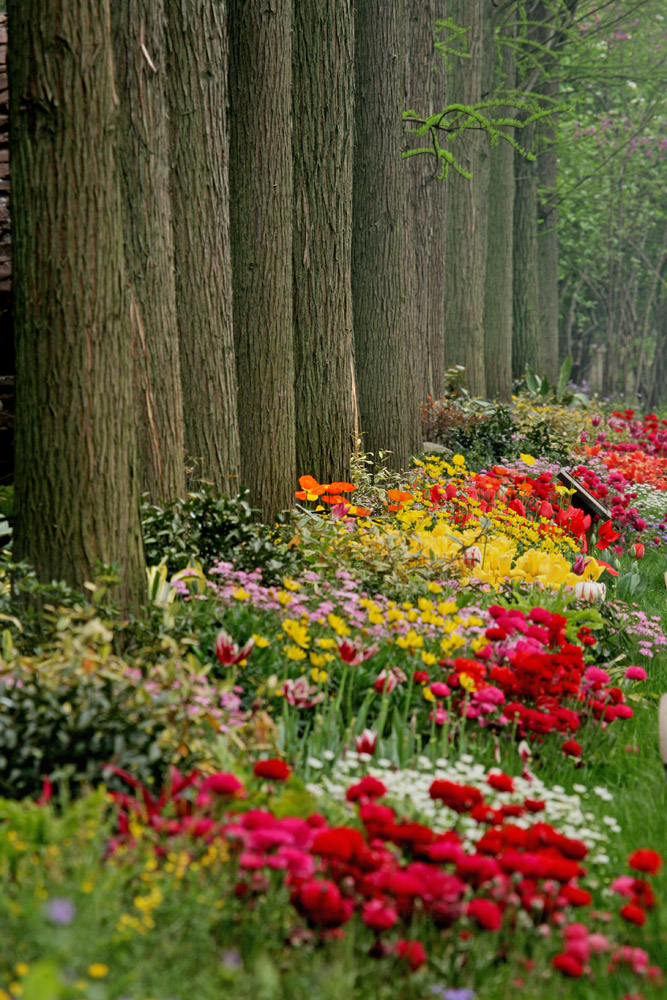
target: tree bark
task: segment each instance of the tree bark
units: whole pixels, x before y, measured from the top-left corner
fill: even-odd
[[[267,520],[292,503],[296,479],[292,275],[293,189],[291,87],[291,0],[275,0],[271,5],[255,0],[233,0],[229,3],[231,134],[230,157],[232,258],[234,289],[234,319],[239,389],[239,416],[242,462],[242,482],[250,489],[251,499]]]
[[[464,130],[452,145],[452,152],[460,165],[472,175],[471,181],[450,168],[447,180],[448,251],[446,257],[445,355],[447,363],[465,365],[469,391],[474,396],[482,397],[486,395],[483,316],[486,255],[484,216],[484,171],[481,163],[487,136],[477,130]],[[466,46],[469,57],[451,55],[447,79],[448,104],[474,105],[481,99],[483,59],[483,5],[465,0],[450,0],[447,13],[455,25],[466,29],[465,42],[456,43],[461,47]]]
[[[191,479],[208,481],[219,492],[233,494],[239,490],[240,454],[237,406],[237,378],[234,348],[229,202],[229,159],[226,0],[166,0],[169,53],[168,86],[172,159],[171,190],[176,268],[176,298],[179,323],[186,455],[192,464]]]
[[[355,401],[351,274],[353,89],[354,81],[352,0],[322,0],[315,4],[298,2],[294,6],[293,65],[293,135],[294,205],[293,258],[296,443],[299,469],[325,483],[349,478],[349,458],[355,443]]]
[[[389,464],[395,468],[406,468],[411,454],[421,448],[418,400],[409,398],[409,352],[406,341],[406,297],[403,285],[406,245],[403,214],[404,165],[401,160],[402,140],[401,118],[403,97],[403,0],[386,4],[378,0],[355,0],[355,117],[353,203],[352,284],[358,395],[364,450],[376,454],[381,450],[390,450]]]
[[[133,340],[140,482],[153,500],[170,500],[185,493],[183,413],[174,269],[174,253],[169,186],[170,171],[166,84],[165,22],[163,0],[116,0],[111,7],[115,65],[120,101],[119,158],[126,267],[129,287]]]
[[[441,167],[435,157],[425,155],[408,158],[402,166],[407,178],[404,186],[406,239],[406,262],[407,320],[410,333],[410,397],[422,403],[430,396],[438,399],[444,392],[444,275],[446,240],[446,184],[439,179]],[[446,0],[406,0],[405,81],[404,109],[414,109],[421,118],[439,111],[445,104],[445,81],[444,66],[436,66],[435,39],[435,20],[446,15]],[[409,136],[404,148],[409,149],[413,144]]]
[[[538,259],[539,329],[543,370],[551,383],[556,382],[559,372],[559,326],[557,200],[558,168],[558,154],[555,147],[556,139],[556,123],[551,115],[541,124],[537,165],[538,183],[538,226],[537,237]],[[553,102],[559,97],[559,81],[552,76],[544,82],[540,90]],[[549,68],[554,72],[554,60]]]
[[[513,315],[512,370],[513,378],[521,378],[528,363],[538,374],[543,374],[543,366],[539,335],[538,259],[537,248],[537,172],[535,164],[515,151],[514,249],[513,258]],[[535,139],[535,125],[530,125],[521,130],[520,143],[529,152],[533,151]]]
[[[509,142],[500,139],[498,144],[490,149],[490,171],[488,197],[487,257],[484,311],[486,392],[489,398],[507,401],[511,400],[512,380],[512,313],[514,178],[514,151]],[[508,91],[515,88],[515,62],[513,50],[505,45],[502,49],[502,62],[495,68],[494,85]],[[496,117],[513,117],[516,112],[512,106],[502,106],[493,110]],[[505,36],[511,32],[511,26],[504,25],[500,28]],[[504,129],[506,134],[513,135],[514,129]]]
[[[119,598],[124,605],[137,610],[145,593],[131,363],[131,331],[124,270],[120,194],[115,160],[118,102],[115,90],[108,0],[55,0],[45,7],[42,0],[10,0],[8,5],[11,114],[13,282],[17,357],[15,521],[14,557],[32,562],[42,582],[60,578],[79,588],[94,576],[98,562],[121,566]]]

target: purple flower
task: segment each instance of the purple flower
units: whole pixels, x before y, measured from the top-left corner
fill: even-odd
[[[63,897],[55,897],[48,901],[45,907],[47,919],[56,925],[65,926],[71,924],[75,917],[76,909],[74,905],[70,899]]]
[[[475,990],[469,987],[455,988],[450,988],[439,985],[435,985],[431,987],[431,993],[443,1000],[475,1000],[477,995]]]
[[[572,568],[572,572],[576,575],[582,575],[589,560],[587,560],[583,553],[579,553],[573,563]]]

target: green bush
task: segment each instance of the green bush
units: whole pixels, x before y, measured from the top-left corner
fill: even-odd
[[[285,518],[279,518],[274,527],[258,523],[258,512],[247,502],[247,492],[232,498],[218,496],[203,488],[165,507],[143,502],[142,519],[147,565],[155,565],[165,561],[170,574],[186,567],[190,558],[194,556],[207,571],[216,560],[233,560],[237,568],[249,570],[262,568],[264,582],[279,582],[283,575],[291,575],[298,570],[299,556],[289,548],[283,536],[288,536]]]

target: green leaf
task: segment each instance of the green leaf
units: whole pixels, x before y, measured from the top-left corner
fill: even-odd
[[[568,354],[561,367],[558,380],[557,390],[557,394],[559,398],[563,396],[567,384],[569,379],[572,368],[572,358],[571,354]]]

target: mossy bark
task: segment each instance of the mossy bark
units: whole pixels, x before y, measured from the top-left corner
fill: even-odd
[[[538,259],[537,244],[537,165],[515,151],[514,247],[513,258],[513,324],[512,347],[512,372],[514,379],[523,376],[527,363],[539,374],[543,374],[539,327]],[[521,131],[520,142],[527,152],[533,152],[535,141],[535,125],[528,125]]]
[[[62,579],[79,588],[96,574],[98,562],[119,565],[123,577],[118,597],[125,606],[138,609],[145,592],[131,362],[131,330],[124,268],[120,194],[115,159],[118,119],[118,99],[114,81],[109,0],[54,0],[45,6],[42,0],[12,0],[8,3],[13,266],[17,378],[16,419],[16,512],[14,557],[31,561],[42,581]]]

